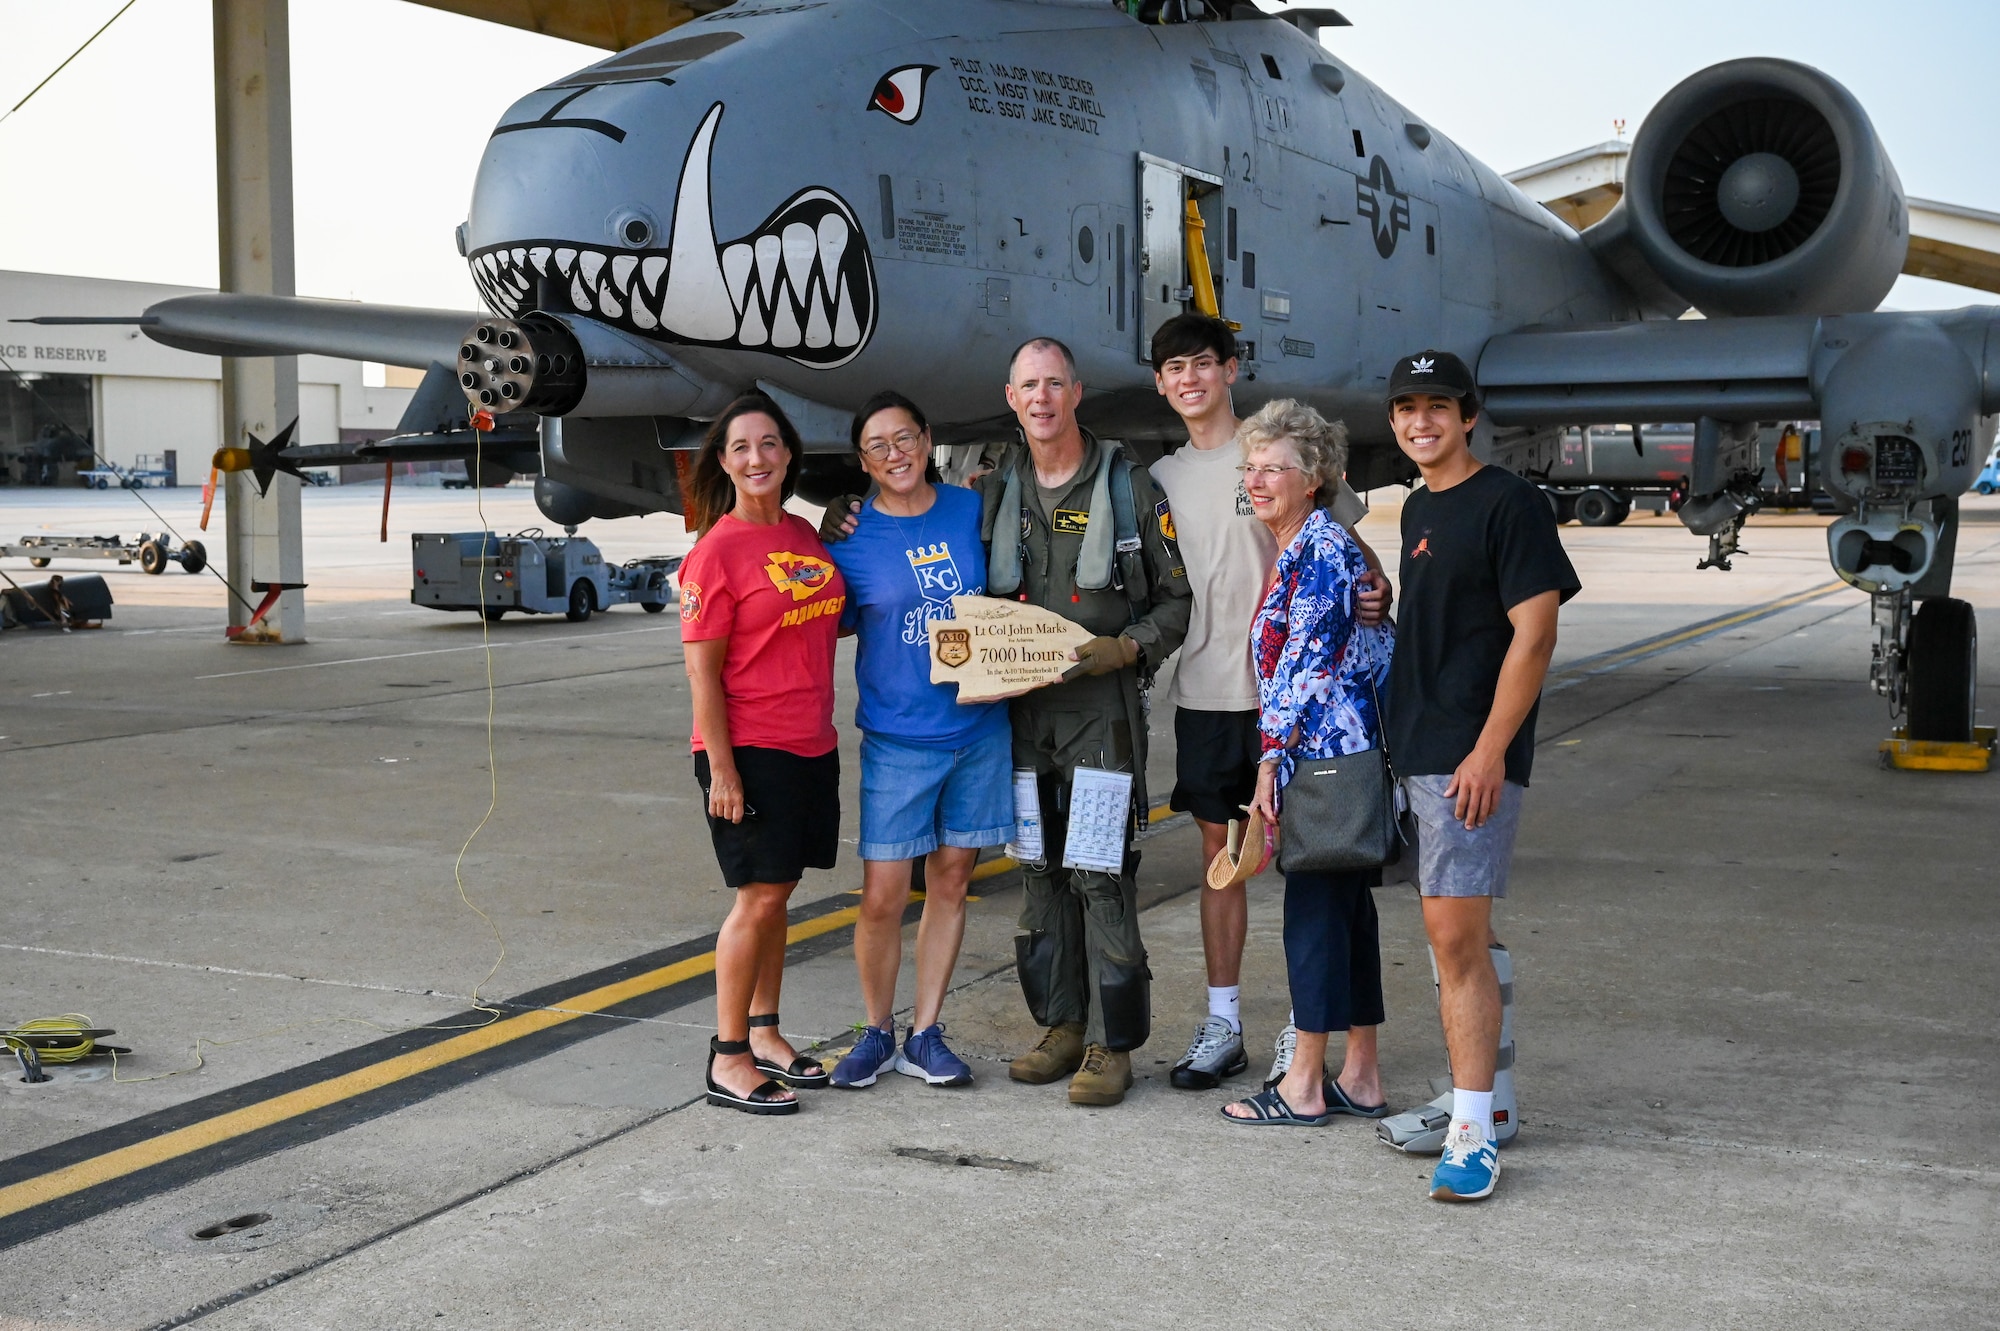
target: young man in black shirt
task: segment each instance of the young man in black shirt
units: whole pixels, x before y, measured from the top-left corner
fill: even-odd
[[[1523,790],[1528,785],[1540,691],[1555,647],[1559,605],[1581,589],[1545,497],[1527,480],[1476,460],[1468,445],[1478,406],[1475,382],[1464,362],[1449,353],[1429,349],[1398,361],[1386,397],[1398,446],[1417,464],[1426,485],[1411,495],[1402,510],[1402,605],[1387,702],[1389,750],[1418,822],[1416,869],[1427,933],[1435,960],[1453,1087],[1451,1111],[1430,1196],[1441,1201],[1473,1201],[1490,1195],[1499,1176],[1494,1087],[1503,1034],[1501,981],[1495,963],[1507,959],[1492,930],[1492,900],[1505,894]]]

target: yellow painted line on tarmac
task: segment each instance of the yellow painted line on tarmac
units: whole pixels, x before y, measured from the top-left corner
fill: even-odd
[[[711,951],[579,994],[556,1005],[518,1013],[425,1047],[319,1082],[0,1188],[0,1219],[225,1142],[311,1113],[673,985],[713,973],[716,955]],[[859,907],[844,907],[788,927],[788,947],[852,926],[859,919]],[[971,876],[976,880],[992,878],[1018,867],[1016,860],[1002,856],[978,866]],[[1149,810],[1149,825],[1174,816],[1164,803]]]
[[[712,951],[579,994],[558,1007],[540,1008],[505,1018],[426,1047],[208,1119],[0,1189],[1,1218],[326,1107],[650,993],[713,972],[716,956]],[[799,923],[787,930],[787,944],[795,944],[854,924],[859,909],[849,907]]]

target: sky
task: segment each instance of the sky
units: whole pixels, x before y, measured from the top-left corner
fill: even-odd
[[[1672,6],[1545,0],[1337,0],[1355,26],[1322,33],[1333,52],[1502,173],[1611,138],[1619,118],[1633,134],[1655,100],[1688,74],[1717,61],[1759,53],[1807,61],[1846,84],[1867,108],[1910,195],[2000,212],[2000,99],[1991,80],[2000,46],[2000,4],[1990,0],[1907,0],[1896,6],[1841,0],[1680,0]],[[603,57],[599,51],[394,0],[291,0],[297,269],[301,294],[469,310],[478,300],[452,242],[485,140],[506,106],[524,92]],[[0,267],[208,287],[217,282],[210,0],[142,0],[0,130]],[[0,110],[12,105],[124,3],[120,0],[0,0]],[[1886,303],[1903,308],[1951,307],[2000,297],[1904,277]]]

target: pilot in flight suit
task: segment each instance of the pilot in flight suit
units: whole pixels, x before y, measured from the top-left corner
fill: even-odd
[[[1045,607],[1102,636],[1078,650],[1083,662],[1073,676],[1012,701],[1014,765],[1038,773],[1045,858],[1023,866],[1025,897],[1016,944],[1022,987],[1032,1015],[1047,1031],[1038,1048],[1012,1063],[1011,1077],[1041,1084],[1075,1072],[1069,1093],[1073,1104],[1117,1104],[1131,1084],[1130,1051],[1145,1043],[1150,1029],[1150,974],[1137,920],[1134,834],[1147,803],[1144,779],[1148,737],[1139,687],[1185,639],[1193,605],[1168,503],[1147,470],[1084,431],[1083,465],[1054,491],[1041,491],[1027,443],[1009,445],[994,470],[979,479],[988,561],[988,595],[1017,598]],[[1134,774],[1123,874],[1061,868],[1071,776],[1077,766],[1097,766]]]

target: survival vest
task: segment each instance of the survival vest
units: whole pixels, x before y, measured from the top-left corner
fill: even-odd
[[[1099,441],[1100,458],[1092,489],[1090,512],[1097,515],[1109,507],[1114,517],[1110,528],[1096,522],[1087,526],[1075,569],[1074,585],[1087,590],[1101,590],[1114,585],[1127,597],[1130,622],[1137,622],[1150,607],[1150,585],[1137,516],[1131,476],[1135,465],[1116,442]],[[1019,458],[1010,457],[1005,469],[999,502],[988,510],[982,535],[988,546],[988,590],[993,595],[1011,595],[1019,591],[1023,575],[1020,514],[1023,510]]]

